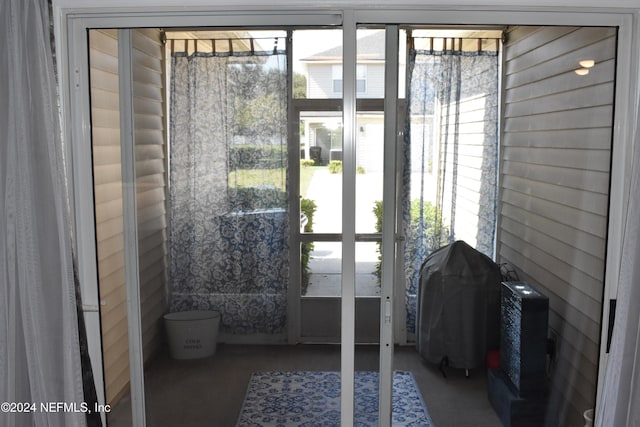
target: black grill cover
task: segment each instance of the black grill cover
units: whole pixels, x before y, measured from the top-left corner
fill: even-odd
[[[499,266],[488,257],[462,241],[457,241],[435,251],[426,258],[420,269],[417,309],[416,332],[417,349],[423,359],[433,363],[440,363],[446,358],[450,367],[470,369],[484,366],[488,350],[498,350],[500,331],[500,296],[501,276]]]

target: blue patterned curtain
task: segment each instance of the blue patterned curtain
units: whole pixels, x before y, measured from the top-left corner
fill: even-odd
[[[221,333],[240,335],[263,334],[280,334],[286,332],[288,269],[288,219],[286,193],[287,174],[286,155],[286,54],[276,46],[266,51],[254,50],[258,43],[250,40],[252,50],[226,49],[220,53],[213,49],[203,52],[184,43],[184,49],[174,49],[172,56],[170,106],[170,238],[170,311],[201,310],[218,310],[221,314]],[[222,45],[234,47],[238,40],[224,40]]]
[[[407,327],[409,332],[415,332],[416,299],[420,266],[425,259],[433,250],[458,240],[463,240],[488,256],[493,257],[497,199],[498,107],[498,41],[491,39],[415,39],[410,40],[409,86],[408,90],[409,108],[404,147],[404,162],[403,227],[406,238],[405,251]]]

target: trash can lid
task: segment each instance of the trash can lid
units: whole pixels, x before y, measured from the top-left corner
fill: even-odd
[[[174,312],[165,314],[164,317],[165,319],[175,321],[184,321],[203,320],[215,318],[220,317],[220,313],[216,311],[194,310],[195,311],[190,311]]]

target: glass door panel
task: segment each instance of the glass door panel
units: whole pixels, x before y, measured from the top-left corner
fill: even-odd
[[[356,244],[355,258],[356,268],[356,297],[371,297],[378,299],[380,295],[380,277],[379,272],[381,268],[380,259],[380,241],[358,241]],[[379,314],[378,312],[374,318],[362,320],[369,320],[375,323]]]
[[[341,311],[343,250],[342,243],[343,221],[343,183],[342,162],[343,132],[341,59],[343,30],[297,30],[292,33],[294,81],[290,129],[290,142],[296,147],[289,152],[293,170],[298,172],[292,176],[290,201],[292,209],[299,209],[300,226],[291,229],[291,239],[299,248],[299,275],[294,271],[294,280],[298,279],[300,285],[290,292],[291,319],[299,319],[293,341],[307,343],[331,343],[335,350],[343,350],[337,346],[342,340],[344,318]],[[323,405],[331,408],[331,419],[318,420],[317,424],[339,425],[343,412],[342,401],[344,386],[341,370],[345,364],[342,353],[336,370],[323,374],[332,376],[331,382],[339,384],[337,389],[325,390],[329,381],[317,381],[310,387],[321,390],[322,396],[333,395],[331,401]]]
[[[341,233],[342,191],[342,162],[341,158],[342,130],[342,117],[340,112],[328,111],[304,111],[299,114],[300,143],[300,163],[299,190],[302,226],[305,233],[328,233],[337,234]]]
[[[384,135],[384,116],[382,112],[370,111],[372,112],[359,112],[357,117],[356,160],[356,233],[381,233],[381,220],[382,220],[380,207],[382,202],[383,194],[383,159]]]
[[[316,111],[298,111],[300,135],[300,167],[299,172],[301,281],[300,297],[307,300],[301,310],[318,311],[311,307],[318,298],[332,299],[337,308],[342,290],[342,194],[343,176],[341,143],[342,137],[342,113],[326,110],[337,108],[340,104],[320,100],[315,103]],[[357,114],[358,143],[357,147],[356,190],[356,217],[355,288],[357,297],[380,298],[380,268],[381,216],[383,177],[382,165],[383,135],[383,117],[380,100],[373,104],[369,103],[362,108],[371,109],[375,107],[377,111],[364,111]],[[323,311],[319,310],[317,315],[312,316],[302,313],[302,323],[310,320],[319,326],[302,324],[302,339],[314,341],[337,336],[335,331],[322,331],[322,325],[329,327],[334,324],[332,320],[324,318]],[[363,309],[355,322],[370,325],[379,325],[379,312]],[[380,341],[369,332],[356,334],[356,341],[369,343]],[[305,335],[304,331],[315,331],[321,335],[315,337]],[[372,307],[372,302],[357,301],[355,305],[365,304]],[[324,308],[332,303],[324,300],[321,304]],[[335,310],[328,310],[326,315],[334,315]]]
[[[314,241],[306,244],[311,249],[308,255],[308,261],[306,270],[308,285],[303,287],[301,291],[301,296],[312,297],[339,297],[341,293],[341,281],[342,247],[341,242],[331,241]]]
[[[307,256],[304,252],[302,264],[306,266],[307,279],[305,283],[303,274],[303,286],[301,290],[301,297],[339,297],[341,290],[341,278],[342,249],[341,242],[329,241],[314,241],[301,244],[301,251],[310,251]],[[356,242],[356,297],[380,297],[380,247],[379,242]],[[304,261],[308,257],[308,262]]]
[[[352,345],[339,338],[346,317],[340,312],[350,305],[340,300],[345,291],[342,286],[354,286],[345,293],[354,295],[353,318],[355,349],[342,348],[343,363],[349,363],[349,357],[343,357],[353,351],[355,363],[353,372],[355,423],[375,424],[378,417],[380,366],[381,271],[382,219],[384,179],[384,125],[383,102],[385,86],[385,31],[379,30],[358,30],[355,89],[357,100],[353,137],[354,150],[347,152],[343,150],[344,127],[341,103],[332,103],[322,99],[294,100],[295,117],[300,121],[291,128],[299,133],[299,150],[301,158],[299,175],[301,280],[300,293],[300,340],[305,341],[329,341]],[[331,93],[342,94],[345,88],[341,54],[331,65]],[[350,213],[344,212],[345,206],[350,206],[355,235],[346,237],[355,238],[353,251],[349,250],[345,259],[344,221]],[[328,61],[343,49],[339,48],[323,52],[323,60]],[[321,80],[309,68],[308,81],[312,84]],[[353,283],[345,282],[344,271],[353,271]],[[354,169],[346,167],[352,161],[356,164]],[[356,158],[344,158],[349,154]]]
[[[379,207],[383,206],[384,117],[382,104],[376,101],[377,108],[373,111],[370,103],[356,101],[355,140],[355,210],[355,328],[359,341],[355,348],[354,381],[354,424],[379,425],[380,369],[380,291],[381,277],[376,274],[382,267],[378,265],[381,249],[382,212]],[[378,29],[357,29],[356,34],[356,52],[355,93],[357,100],[383,100],[385,86],[384,79],[385,31]],[[370,347],[363,343],[376,344]]]
[[[132,400],[129,386],[130,380],[128,351],[129,341],[126,282],[125,277],[125,253],[123,223],[122,167],[119,117],[120,111],[119,99],[120,93],[118,73],[119,61],[119,35],[116,29],[89,30],[88,36],[91,104],[94,201],[96,228],[96,244],[98,268],[100,307],[105,389],[105,402],[111,409],[106,415],[106,422],[115,427],[132,425]]]

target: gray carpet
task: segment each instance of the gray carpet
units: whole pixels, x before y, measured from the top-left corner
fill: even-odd
[[[200,427],[204,426],[235,427],[241,410],[247,386],[254,371],[302,371],[307,370],[340,371],[340,346],[328,345],[267,346],[229,345],[219,345],[215,356],[207,359],[180,361],[170,359],[167,354],[160,355],[150,363],[146,370],[146,398],[147,426],[152,427]],[[423,363],[413,347],[396,347],[394,359],[394,370],[411,371],[420,390],[434,425],[438,427],[502,427],[488,400],[486,384],[486,371],[471,371],[471,378],[465,378],[464,370],[449,369],[447,379],[443,378],[437,367]],[[377,348],[368,346],[357,346],[355,370],[376,371],[379,365]],[[109,415],[109,427],[131,427],[130,396],[124,396]]]

